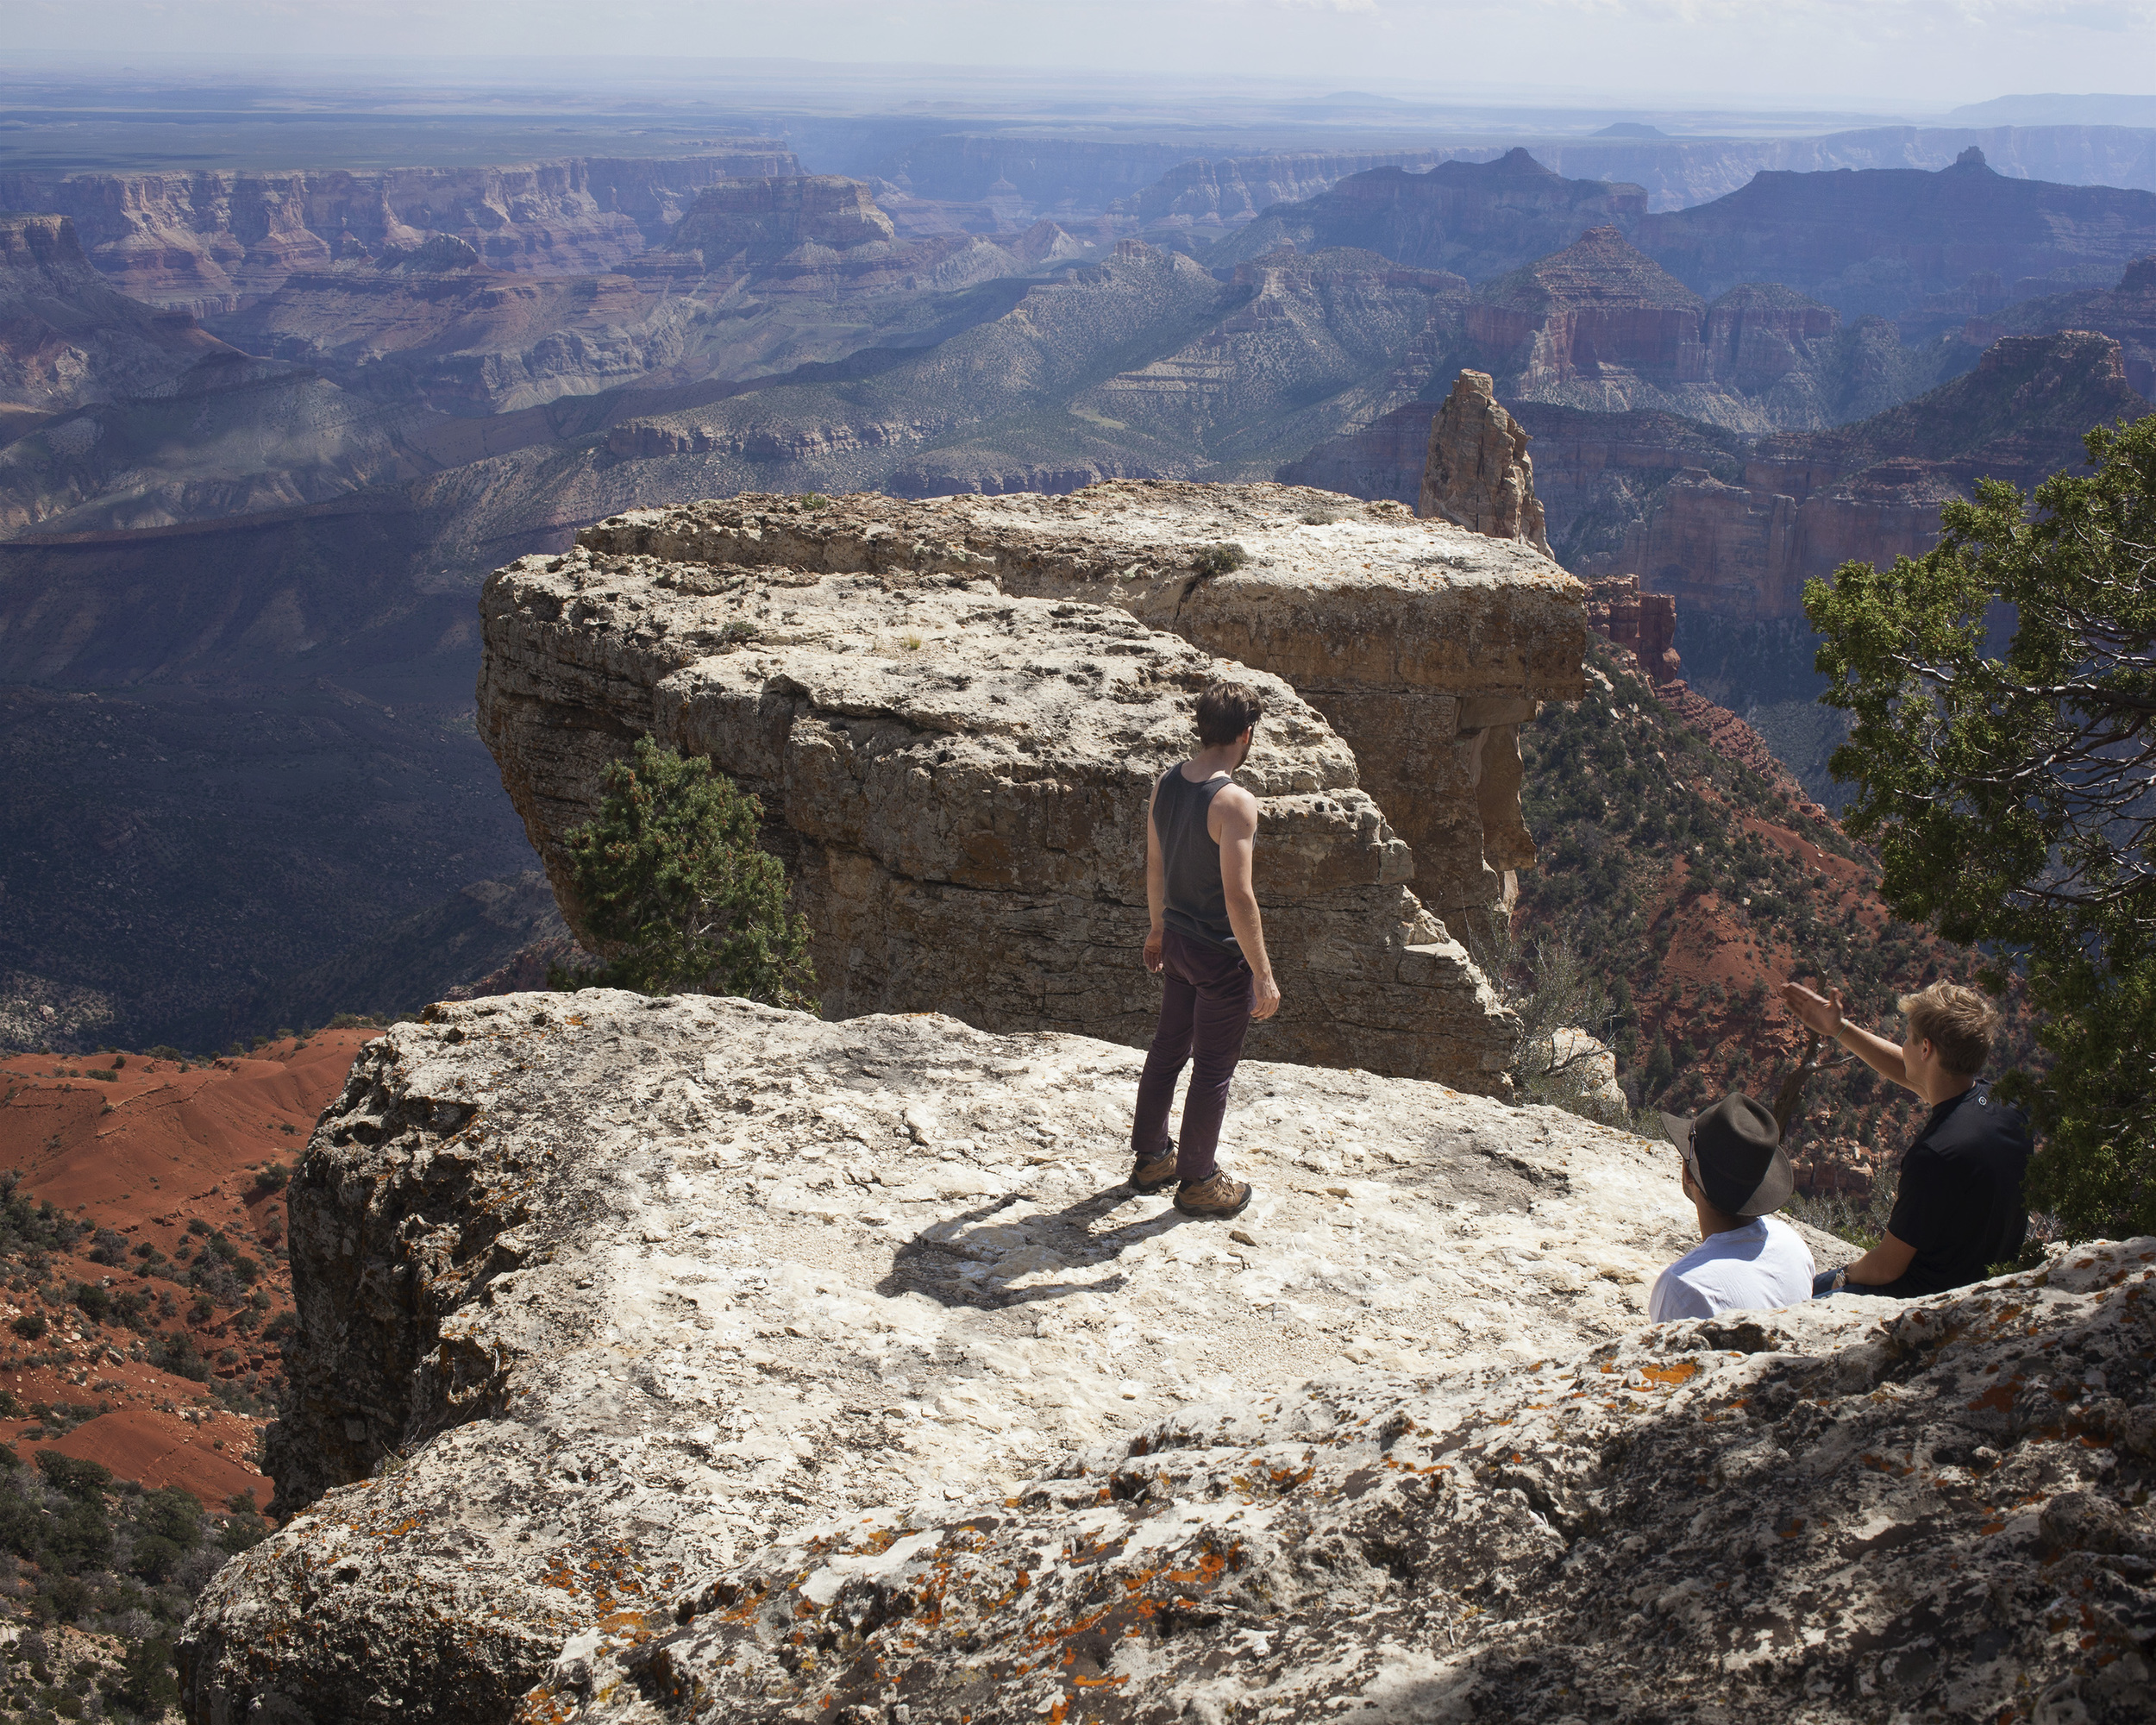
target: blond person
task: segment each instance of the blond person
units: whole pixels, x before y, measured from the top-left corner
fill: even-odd
[[[1913,1296],[1944,1291],[1983,1280],[1992,1264],[2017,1258],[2028,1228],[2021,1183],[2033,1148],[2022,1113],[1993,1097],[1978,1076],[1991,1051],[1998,1016],[1984,996],[1972,988],[1943,981],[1900,1000],[1906,1034],[1900,1046],[1846,1019],[1840,990],[1823,996],[1792,981],[1783,987],[1783,1003],[1808,1027],[1857,1055],[1882,1076],[1915,1093],[1930,1106],[1930,1114],[1902,1159],[1896,1201],[1881,1242],[1853,1264],[1820,1276],[1814,1291]]]

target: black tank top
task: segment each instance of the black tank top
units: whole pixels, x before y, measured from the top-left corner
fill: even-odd
[[[1178,765],[1158,781],[1152,816],[1164,859],[1166,884],[1163,924],[1186,936],[1231,952],[1240,953],[1226,911],[1219,845],[1208,831],[1209,808],[1214,796],[1232,781],[1228,776],[1217,776],[1198,784],[1188,781]]]

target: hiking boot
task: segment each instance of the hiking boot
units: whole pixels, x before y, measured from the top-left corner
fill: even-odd
[[[1225,1220],[1239,1214],[1249,1204],[1254,1193],[1250,1184],[1232,1180],[1225,1172],[1219,1171],[1203,1182],[1185,1183],[1175,1196],[1175,1208],[1180,1212],[1194,1218]]]
[[[1129,1182],[1139,1195],[1152,1195],[1174,1183],[1176,1176],[1177,1148],[1171,1139],[1158,1157],[1151,1159],[1139,1158],[1130,1177]]]

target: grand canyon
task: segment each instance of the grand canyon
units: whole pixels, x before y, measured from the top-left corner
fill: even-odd
[[[2026,1262],[1955,1295],[1653,1325],[1646,1290],[1693,1228],[1658,1114],[1776,1090],[1805,1051],[1774,989],[1808,977],[1883,1027],[1906,988],[1977,975],[1984,957],[1893,913],[1877,855],[1846,833],[1806,583],[1931,549],[1945,501],[2078,467],[2085,433],[2156,411],[2156,98],[2027,97],[1914,114],[1486,105],[1295,86],[1104,89],[832,67],[404,83],[25,65],[0,75],[0,1709],[41,1719],[874,1722],[1375,1717],[2141,1717],[2150,1678],[2151,1239],[2069,1244],[2041,1217]],[[1230,1233],[1125,1186],[1123,1133],[1158,990],[1140,966],[1145,786],[1181,755],[1191,696],[1229,672],[1260,687],[1258,884],[1288,999],[1252,1035],[1226,1133],[1259,1198]],[[704,758],[754,794],[813,955],[820,1011],[557,986],[602,948],[566,848],[638,737]],[[1787,1126],[1802,1236],[1821,1269],[1856,1258],[1923,1110],[1848,1063],[1812,1076]],[[1549,954],[1593,976],[1576,1073],[1520,1030]],[[2006,1057],[2032,1058],[2040,1027],[2007,992]]]

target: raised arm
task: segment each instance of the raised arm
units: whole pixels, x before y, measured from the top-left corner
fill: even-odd
[[[1908,1077],[1901,1047],[1846,1020],[1843,1015],[1843,994],[1838,988],[1825,997],[1797,982],[1788,982],[1782,989],[1783,1003],[1798,1019],[1825,1038],[1851,1051],[1882,1076],[1907,1088],[1916,1089]]]
[[[1278,1010],[1281,998],[1264,944],[1262,919],[1251,879],[1258,813],[1255,798],[1241,787],[1231,785],[1214,794],[1207,823],[1219,845],[1226,913],[1244,957],[1255,975],[1252,1019],[1267,1019]]]

